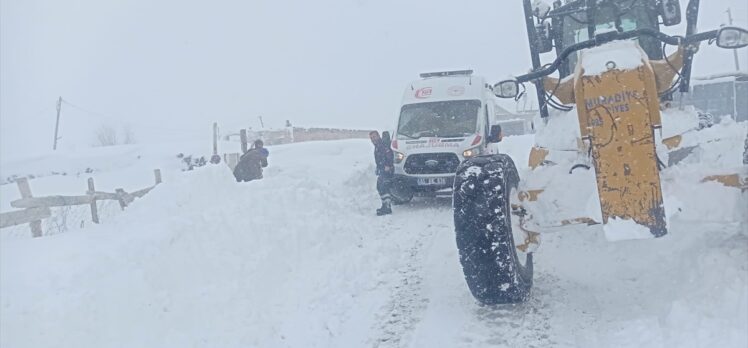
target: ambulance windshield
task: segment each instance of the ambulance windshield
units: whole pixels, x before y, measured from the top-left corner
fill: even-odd
[[[477,116],[482,103],[478,100],[456,100],[452,101],[429,102],[405,105],[402,107],[397,130],[398,137],[408,139],[416,139],[422,137],[461,137],[475,134],[477,127]]]

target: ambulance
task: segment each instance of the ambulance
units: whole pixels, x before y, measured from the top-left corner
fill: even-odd
[[[403,95],[397,126],[391,145],[394,155],[394,183],[391,193],[396,204],[410,201],[414,195],[427,195],[452,188],[457,167],[465,159],[479,155],[496,153],[496,147],[491,144],[500,141],[501,129],[495,116],[504,112],[496,103],[492,87],[482,77],[474,76],[472,70],[434,72],[420,74],[421,79],[407,85]]]

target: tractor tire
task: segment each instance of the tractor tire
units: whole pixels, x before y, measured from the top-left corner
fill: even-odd
[[[519,176],[511,158],[503,154],[488,156],[482,156],[466,160],[458,168],[455,180],[453,194],[453,208],[456,239],[460,260],[468,287],[475,298],[484,305],[523,302],[529,297],[533,277],[532,254],[524,254],[526,258],[524,264],[520,264],[512,231],[510,199],[510,192],[519,185]]]

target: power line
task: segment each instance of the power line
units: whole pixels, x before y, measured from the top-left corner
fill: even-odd
[[[62,102],[67,105],[84,112],[91,116],[97,116],[97,117],[115,121],[119,122],[123,122],[123,117],[119,116],[115,116],[109,115],[96,111],[91,110],[72,103],[68,100],[62,99]],[[193,130],[179,129],[168,128],[160,127],[148,126],[140,124],[140,128],[159,131],[172,132],[194,134],[203,134],[202,132]]]
[[[117,121],[121,120],[121,117],[111,116],[98,112],[89,110],[85,108],[79,106],[68,101],[69,100],[62,99],[62,102],[69,106],[92,115],[98,116],[99,117],[108,119],[117,120]]]

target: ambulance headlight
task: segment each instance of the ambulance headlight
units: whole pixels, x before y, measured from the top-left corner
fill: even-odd
[[[463,151],[463,157],[468,158],[474,157],[480,155],[480,151],[481,152],[479,147],[474,147],[476,148],[473,148]]]
[[[395,163],[399,163],[402,162],[405,157],[405,154],[395,151],[394,154],[395,155],[394,160]]]

